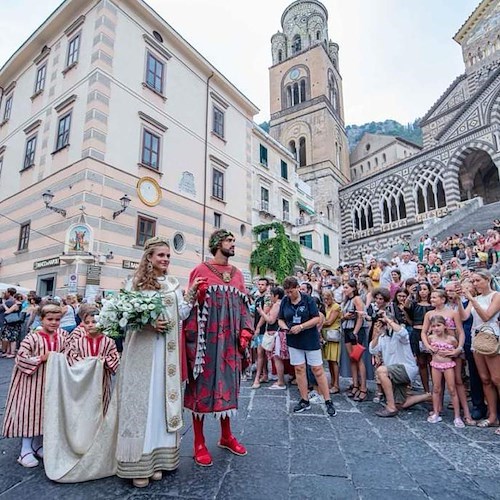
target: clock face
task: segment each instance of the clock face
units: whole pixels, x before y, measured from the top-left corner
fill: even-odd
[[[140,179],[137,185],[137,190],[139,197],[143,203],[149,206],[154,206],[158,204],[161,200],[161,189],[157,181],[151,178],[146,177],[141,179]]]
[[[298,68],[294,68],[290,73],[290,78],[293,80],[295,80],[299,78],[300,74],[300,72]]]

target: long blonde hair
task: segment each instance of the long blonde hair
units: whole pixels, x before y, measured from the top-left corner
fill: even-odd
[[[149,257],[154,253],[155,249],[161,246],[165,246],[170,249],[169,243],[164,242],[159,242],[158,244],[152,245],[144,251],[142,258],[132,280],[132,290],[161,290],[161,285],[158,281],[155,273],[150,262]]]

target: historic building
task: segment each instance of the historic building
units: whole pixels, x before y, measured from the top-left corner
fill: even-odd
[[[219,224],[232,230],[239,240],[235,264],[247,270],[252,244],[251,222],[252,206],[247,192],[252,183],[251,154],[253,118],[259,109],[145,3],[137,0],[67,0],[37,29],[0,70],[0,224],[2,232],[0,281],[37,289],[40,294],[78,292],[91,297],[103,290],[117,290],[138,264],[144,241],[157,233],[169,237],[172,243],[171,272],[184,282],[191,268],[208,255],[208,236]]]
[[[379,168],[366,169],[369,159],[373,168],[373,137],[364,137],[365,147],[370,144],[367,154],[359,154],[351,165],[353,182],[339,190],[342,218],[342,237],[341,254],[345,260],[355,260],[368,251],[382,251],[400,242],[402,237],[407,237],[419,232],[424,223],[456,211],[479,197],[487,204],[500,200],[500,0],[483,0],[456,34],[454,40],[461,46],[465,68],[464,73],[456,78],[445,92],[424,116],[421,122],[424,146],[422,150],[408,149],[408,155],[383,169],[379,156]]]
[[[0,281],[36,290],[41,295],[79,292],[91,298],[102,291],[118,289],[137,267],[145,239],[160,234],[171,239],[172,255],[171,272],[185,282],[190,269],[208,256],[208,237],[215,228],[226,227],[236,234],[239,248],[234,260],[250,281],[249,258],[255,241],[251,225],[270,220],[283,221],[291,237],[303,243],[305,256],[313,264],[336,265],[339,231],[316,213],[310,187],[297,178],[297,163],[291,153],[252,122],[259,109],[142,0],[65,0],[0,69],[0,226],[3,234],[0,249]]]
[[[299,231],[302,242],[309,241],[317,230],[311,225],[322,223],[330,234],[332,250],[336,257],[340,233],[339,189],[350,179],[348,146],[344,125],[344,115],[342,81],[339,69],[339,46],[328,38],[328,12],[322,3],[316,0],[296,0],[286,8],[281,19],[282,30],[272,36],[272,65],[269,71],[270,81],[270,135],[290,150],[298,161],[298,176],[311,187],[316,214],[308,214],[308,221]],[[312,248],[318,251],[327,240],[312,238],[320,248]]]

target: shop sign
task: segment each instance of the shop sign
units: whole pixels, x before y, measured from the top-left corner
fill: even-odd
[[[47,268],[52,267],[59,266],[60,264],[60,258],[58,257],[53,257],[55,258],[47,259],[43,260],[34,262],[33,265],[34,270],[38,270]]]
[[[139,266],[140,262],[136,261],[127,260],[123,260],[122,264],[122,268],[124,269],[131,270],[136,270]]]

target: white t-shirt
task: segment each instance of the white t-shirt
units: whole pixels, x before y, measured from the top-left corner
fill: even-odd
[[[400,332],[394,332],[392,336],[386,335],[382,335],[379,337],[377,346],[373,349],[371,342],[369,346],[369,350],[372,355],[379,353],[381,353],[385,366],[400,364],[404,365],[408,376],[411,382],[415,379],[418,373],[418,368],[410,345],[409,334],[405,327],[401,327]]]
[[[409,261],[408,263],[401,261],[398,265],[398,267],[401,272],[401,277],[403,281],[405,281],[410,278],[415,278],[417,275],[417,263],[413,261]]]

